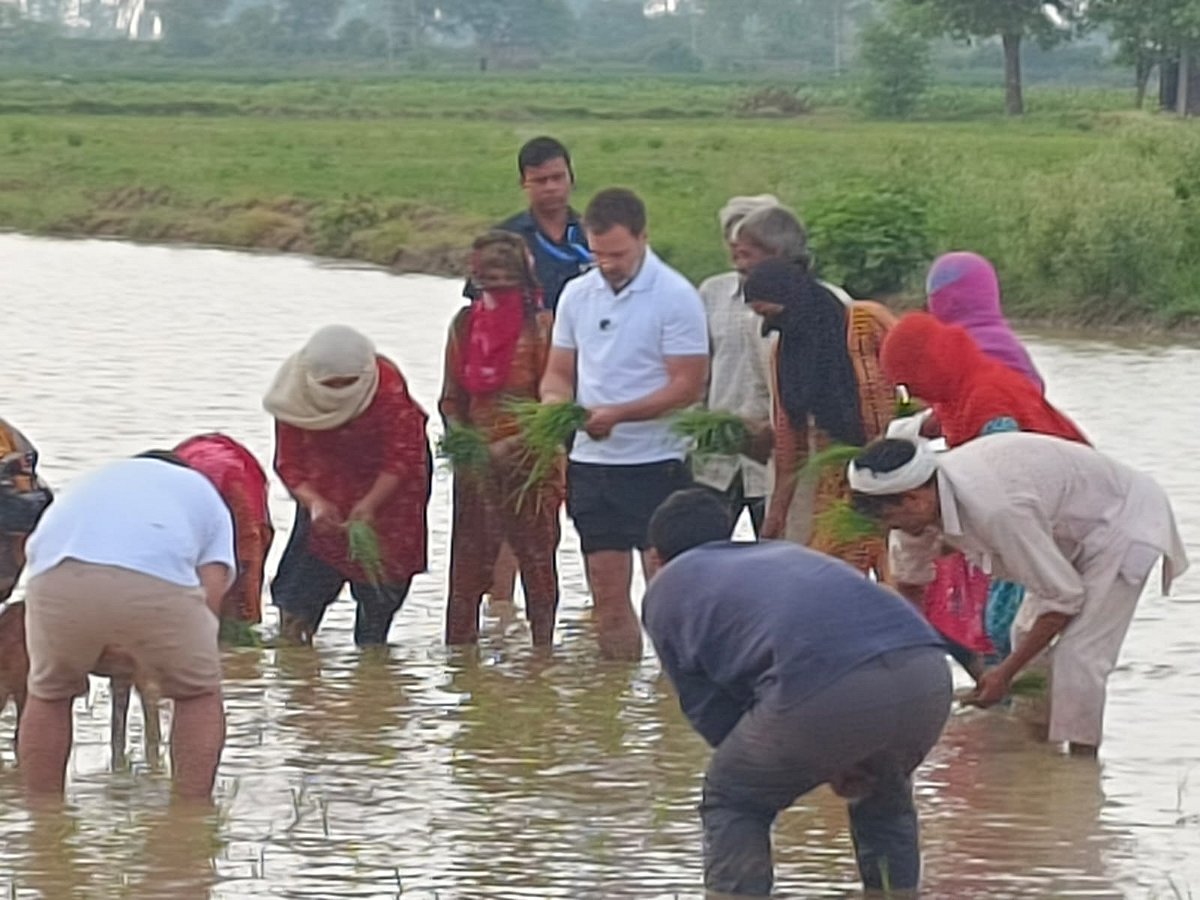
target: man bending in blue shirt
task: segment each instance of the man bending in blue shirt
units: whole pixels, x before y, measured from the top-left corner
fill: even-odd
[[[912,773],[938,739],[948,715],[953,691],[941,639],[909,604],[841,562],[788,542],[742,543],[728,541],[728,511],[718,496],[702,488],[673,493],[656,511],[648,527],[651,550],[665,566],[653,579],[643,603],[643,621],[690,723],[714,749],[704,782],[701,816],[704,829],[705,884],[709,891],[746,896],[769,896],[773,882],[770,830],[776,816],[801,796],[826,783],[848,800],[851,834],[862,880],[866,889],[914,890],[920,875],[918,822],[912,795]]]

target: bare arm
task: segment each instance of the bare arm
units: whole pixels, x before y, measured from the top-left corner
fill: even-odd
[[[575,350],[552,347],[547,360],[546,367],[540,385],[540,399],[545,403],[571,402],[575,399],[576,355]]]
[[[223,598],[230,584],[232,574],[228,566],[222,563],[207,563],[197,567],[197,572],[205,597],[206,604],[215,616],[220,616]]]
[[[985,707],[997,703],[1009,693],[1012,681],[1019,672],[1045,649],[1072,621],[1073,617],[1061,612],[1048,612],[1037,617],[1029,631],[1013,650],[1012,654],[996,667],[984,673],[979,681],[976,691],[970,698],[971,703]]]

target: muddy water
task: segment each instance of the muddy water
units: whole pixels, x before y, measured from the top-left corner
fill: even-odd
[[[351,647],[351,602],[336,604],[313,650],[239,650],[225,656],[230,739],[221,765],[215,815],[181,816],[168,809],[168,781],[142,749],[135,715],[129,770],[110,773],[107,686],[98,682],[77,705],[67,812],[34,817],[19,801],[11,747],[12,708],[0,718],[0,898],[122,897],[698,898],[700,832],[694,811],[706,750],[683,722],[650,652],[639,666],[602,664],[594,653],[576,543],[570,529],[561,554],[565,599],[554,657],[540,660],[526,650],[528,634],[519,616],[491,616],[479,654],[449,653],[439,643],[450,504],[444,476],[432,498],[432,562],[394,626],[387,654],[365,657]],[[455,282],[317,265],[303,259],[0,236],[0,288],[3,292],[0,413],[24,429],[41,448],[45,475],[58,486],[101,461],[207,430],[228,430],[268,461],[272,436],[258,400],[279,361],[319,325],[337,321],[358,326],[403,366],[417,397],[431,409],[439,387],[442,335],[458,302]],[[1200,576],[1188,576],[1172,599],[1146,596],[1112,684],[1106,746],[1099,764],[1061,758],[1032,742],[1019,721],[1004,713],[960,712],[921,774],[919,792],[925,826],[927,897],[1186,897],[1200,885]],[[1067,336],[1032,336],[1029,342],[1056,399],[1105,449],[1154,473],[1171,492],[1194,556],[1200,558],[1200,483],[1193,460],[1200,445],[1200,350],[1193,346],[1113,343]],[[777,830],[778,884],[783,897],[853,896],[855,883],[843,807],[822,793],[783,815]],[[290,522],[289,503],[277,484],[271,499],[281,544]]]

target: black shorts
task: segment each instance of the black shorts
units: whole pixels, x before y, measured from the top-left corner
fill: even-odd
[[[567,509],[580,536],[582,549],[585,554],[601,551],[643,549],[647,546],[647,532],[650,519],[660,504],[674,492],[692,485],[691,473],[686,463],[676,460],[636,465],[608,465],[571,462],[568,468],[567,484],[568,488]]]

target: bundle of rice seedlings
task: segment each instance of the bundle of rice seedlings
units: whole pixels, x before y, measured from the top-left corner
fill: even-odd
[[[1013,680],[1010,686],[1010,694],[1014,696],[1023,696],[1039,698],[1044,696],[1048,689],[1048,678],[1044,673],[1037,671],[1029,671],[1021,674]]]
[[[572,402],[545,404],[533,399],[512,399],[505,404],[506,411],[513,415],[519,427],[524,449],[522,461],[529,469],[528,477],[518,492],[516,501],[518,510],[529,492],[536,489],[551,472],[558,456],[568,439],[587,422],[587,411],[581,406]]]
[[[380,587],[384,574],[382,556],[378,536],[374,528],[370,523],[360,520],[353,520],[347,526],[347,534],[350,560],[362,568],[370,584],[375,587]]]
[[[815,480],[829,468],[834,467],[844,471],[852,460],[861,452],[863,448],[845,444],[835,443],[826,449],[810,456],[801,468],[799,473],[800,477],[811,480]]]
[[[692,444],[692,455],[699,460],[712,456],[724,456],[735,455],[743,451],[749,438],[749,432],[741,418],[731,413],[695,407],[680,412],[673,417],[671,428],[674,433],[690,440]]]
[[[219,644],[224,647],[231,647],[240,648],[249,647],[260,648],[264,646],[264,642],[259,634],[250,623],[241,620],[222,617],[219,624]]]
[[[839,499],[815,517],[814,524],[819,531],[829,537],[835,545],[849,545],[865,540],[883,536],[883,529],[879,523],[855,510],[848,500]]]
[[[490,457],[487,438],[483,431],[475,427],[464,425],[450,425],[438,442],[436,455],[447,460],[455,473],[478,474],[486,470],[490,462]]]

